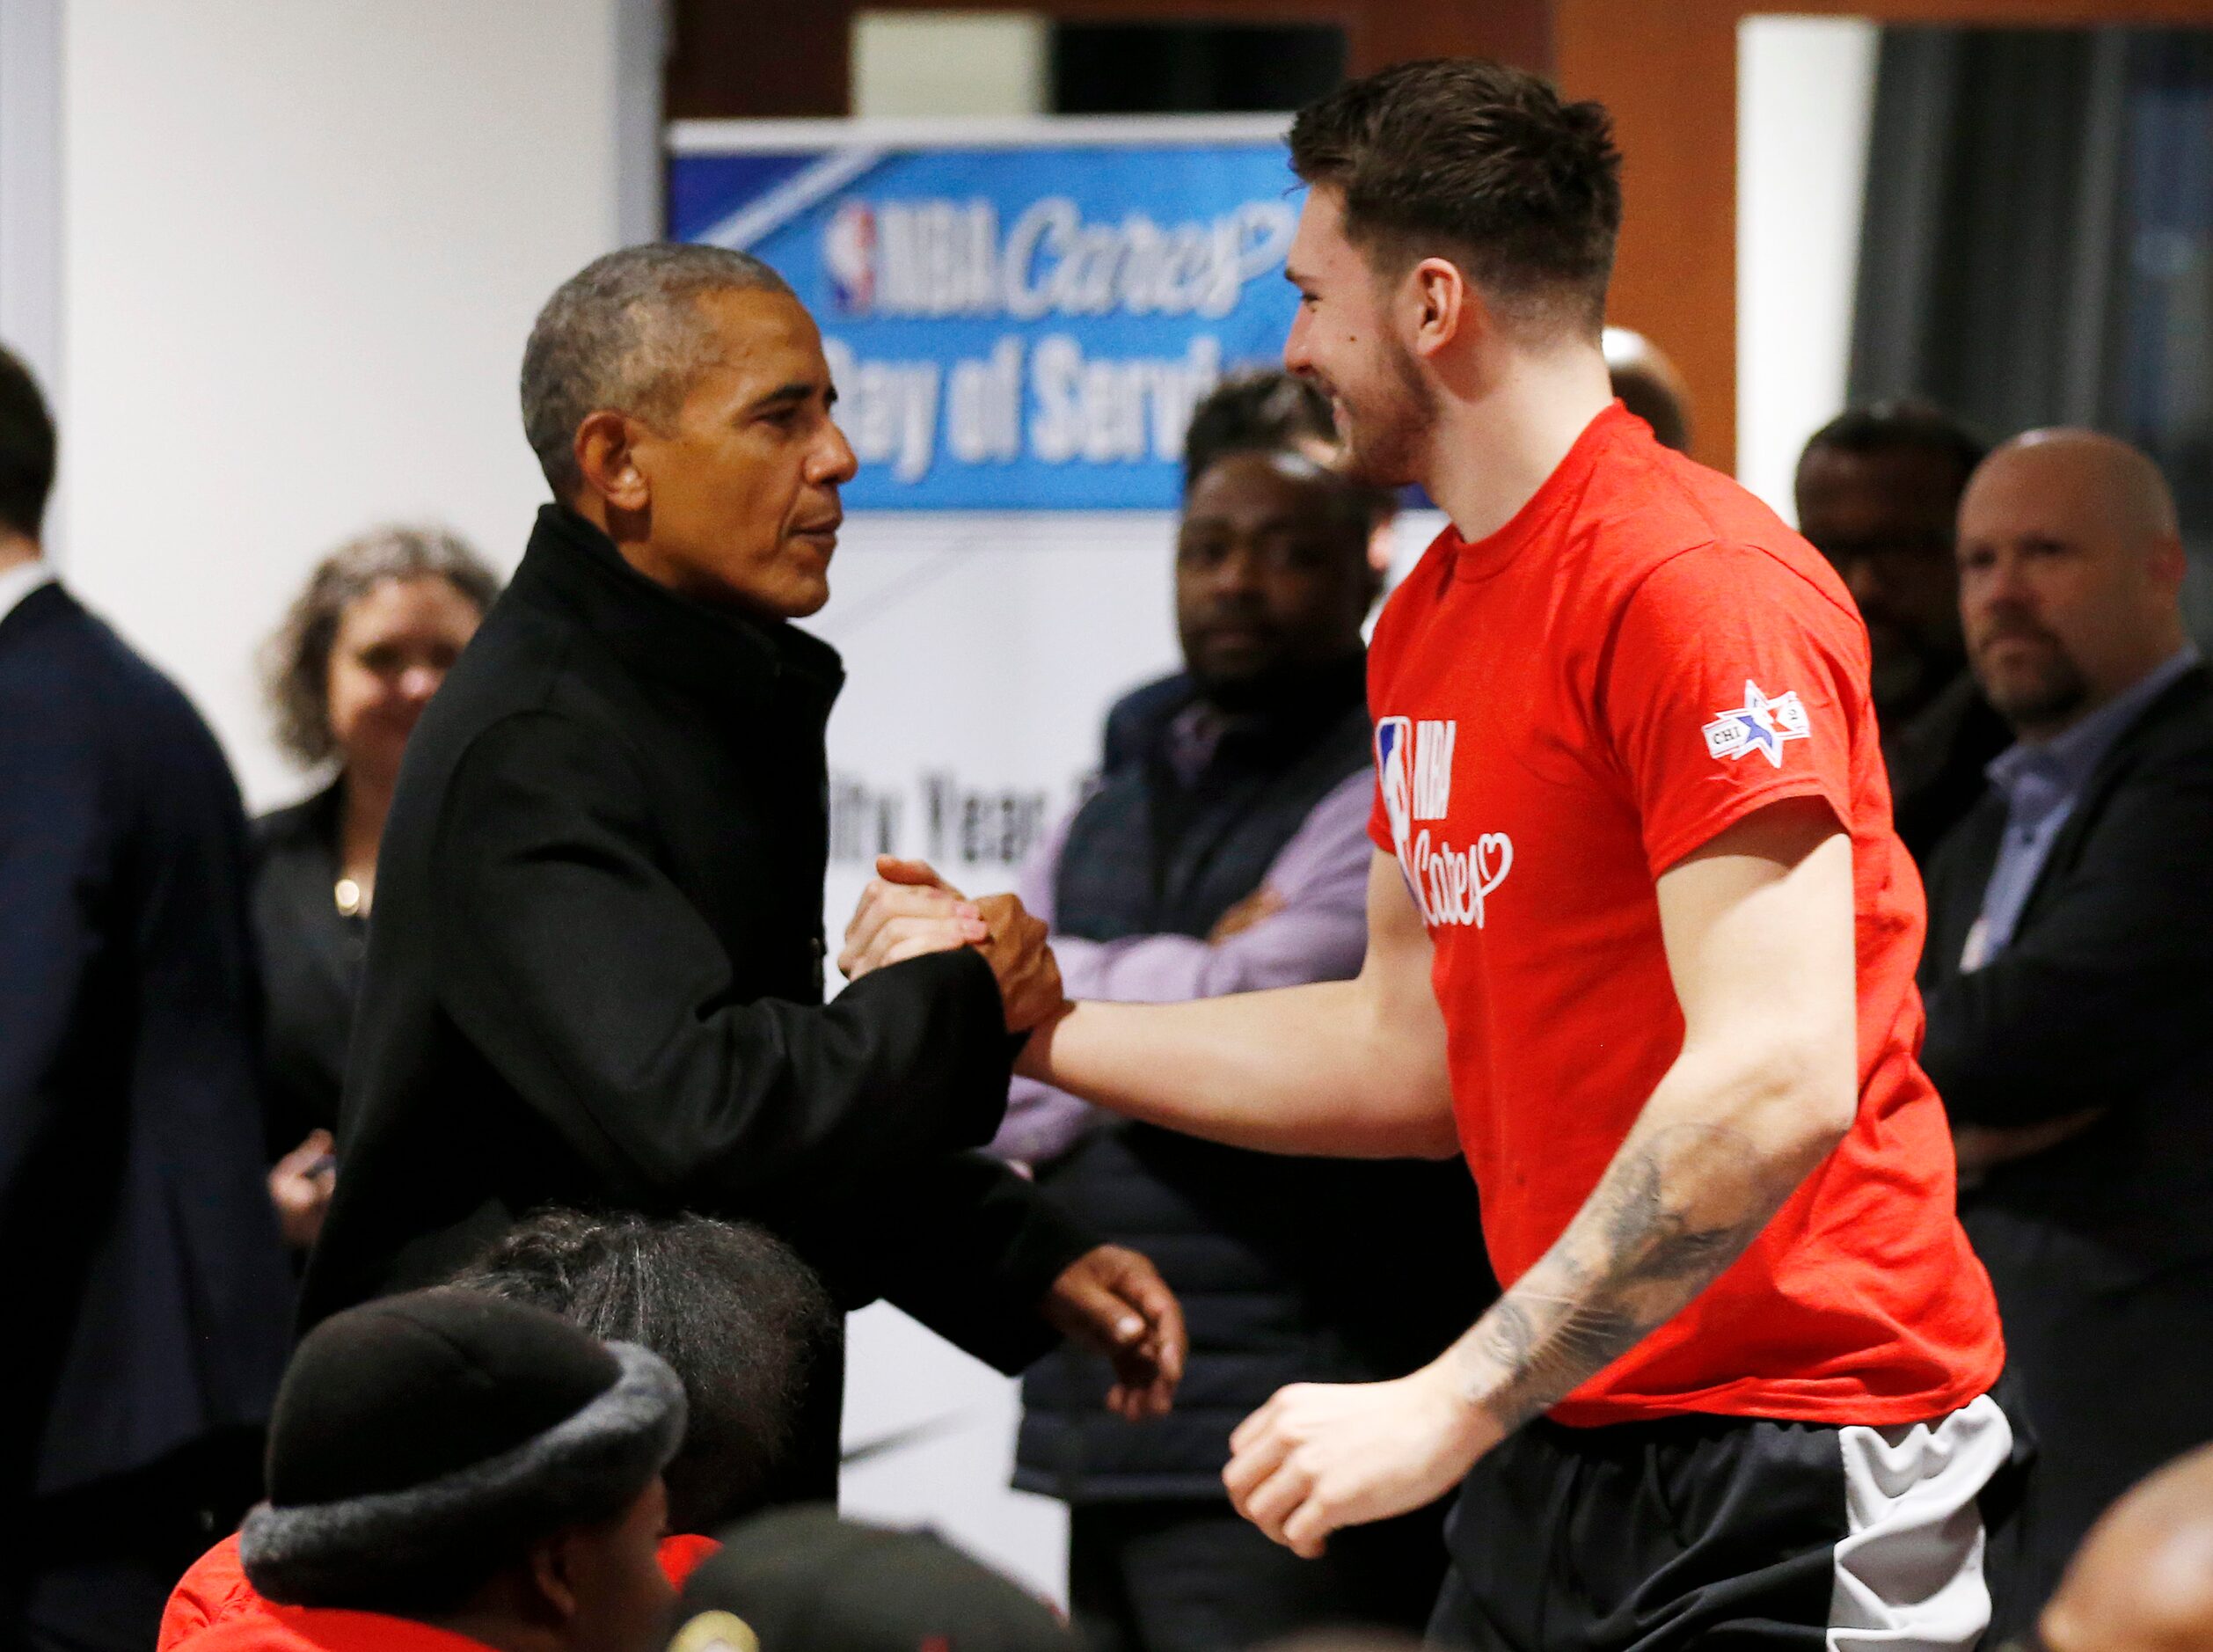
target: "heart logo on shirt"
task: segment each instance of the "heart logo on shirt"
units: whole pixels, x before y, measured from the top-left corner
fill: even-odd
[[[1509,837],[1502,833],[1486,833],[1479,837],[1473,854],[1474,870],[1479,890],[1479,900],[1495,890],[1509,873],[1513,861],[1513,845]]]

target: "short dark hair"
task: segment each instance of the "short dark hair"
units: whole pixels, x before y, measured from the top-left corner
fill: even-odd
[[[1335,449],[1339,440],[1328,397],[1310,382],[1279,369],[1257,369],[1225,378],[1194,407],[1185,442],[1184,481],[1187,492],[1210,467],[1226,457],[1243,452],[1293,453],[1311,457],[1316,448]],[[1398,503],[1391,492],[1336,476],[1332,495],[1343,506],[1347,528],[1362,533],[1393,515]]]
[[[33,375],[16,355],[0,347],[0,526],[33,539],[38,538],[55,473],[56,435],[50,411]]]
[[[384,581],[442,577],[483,614],[499,594],[501,581],[488,564],[458,535],[441,527],[389,525],[370,530],[340,545],[318,564],[262,653],[263,685],[280,748],[302,767],[312,767],[338,755],[329,721],[328,662],[346,610]]]
[[[549,1210],[524,1219],[449,1283],[551,1311],[601,1340],[636,1342],[666,1360],[685,1388],[690,1417],[683,1444],[664,1473],[673,1531],[704,1534],[771,1500],[797,1430],[802,1392],[836,1323],[830,1298],[814,1274],[786,1244],[755,1225],[693,1215],[658,1219],[634,1214]]]
[[[1187,488],[1219,458],[1236,451],[1296,450],[1306,445],[1337,442],[1334,420],[1327,397],[1311,383],[1279,369],[1261,369],[1226,377],[1194,406],[1187,432],[1184,452],[1184,479]]]
[[[1511,316],[1555,324],[1564,320],[1595,336],[1602,325],[1622,206],[1618,154],[1606,109],[1596,102],[1566,103],[1546,80],[1523,71],[1480,59],[1435,59],[1398,64],[1343,85],[1299,113],[1289,135],[1292,169],[1304,182],[1342,191],[1347,235],[1371,256],[1399,263],[1440,252],[1454,257],[1490,303]]]
[[[766,262],[745,252],[685,243],[650,243],[605,253],[561,284],[539,312],[527,342],[520,375],[520,397],[526,436],[556,497],[568,499],[579,482],[572,449],[577,427],[593,411],[609,408],[655,422],[675,412],[697,369],[712,362],[711,336],[697,302],[712,292],[762,289],[792,296],[787,281]]]
[[[1815,433],[1806,444],[1800,460],[1822,449],[1863,456],[1892,451],[1927,452],[1952,459],[1957,464],[1961,487],[1990,451],[1990,442],[1972,425],[1934,402],[1917,398],[1882,400],[1846,410]]]

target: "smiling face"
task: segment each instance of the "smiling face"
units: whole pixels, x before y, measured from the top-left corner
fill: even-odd
[[[1346,453],[1342,464],[1347,475],[1372,485],[1393,488],[1422,479],[1436,409],[1435,393],[1393,325],[1397,282],[1377,274],[1367,256],[1345,236],[1342,194],[1328,186],[1311,187],[1286,262],[1286,275],[1298,289],[1301,301],[1283,350],[1286,369],[1311,380],[1329,396]]]
[[[357,778],[388,786],[397,775],[404,746],[428,702],[483,618],[475,603],[445,578],[435,574],[383,581],[346,607],[340,618],[326,665],[327,715],[332,738],[347,772]]]
[[[615,535],[634,566],[658,582],[712,605],[778,618],[801,618],[817,611],[829,597],[828,571],[842,517],[838,489],[856,473],[855,455],[830,416],[834,393],[817,329],[803,306],[788,295],[758,289],[712,292],[698,299],[712,347],[673,415],[656,425],[628,420],[629,458],[647,490],[640,526]]]

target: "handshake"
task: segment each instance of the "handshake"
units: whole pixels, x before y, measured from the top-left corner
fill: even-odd
[[[983,955],[999,985],[1008,1033],[1022,1034],[1055,1018],[1068,1007],[1058,968],[1047,939],[1048,928],[1009,893],[971,900],[946,883],[925,863],[882,855],[846,930],[837,967],[849,981],[913,957],[972,945]]]

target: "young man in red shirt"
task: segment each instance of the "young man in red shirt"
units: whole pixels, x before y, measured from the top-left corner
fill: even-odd
[[[1081,1005],[1031,1039],[1020,1070],[1129,1115],[1236,1144],[1296,1152],[1467,1155],[1504,1297],[1435,1363],[1396,1382],[1286,1388],[1239,1429],[1226,1482],[1246,1517],[1301,1553],[1318,1553],[1332,1531],[1416,1508],[1463,1482],[1436,1639],[1502,1648],[1972,1646],[1991,1621],[1983,1501],[2006,1488],[2020,1450],[1991,1389],[2004,1357],[1991,1290],[1954,1216],[1954,1165],[1941,1104],[1915,1061],[1923,1020],[1911,978],[1925,926],[1922,889],[1896,837],[1869,695],[1867,637],[1844,588],[1817,553],[1740,487],[1665,450],[1611,398],[1599,337],[1621,196],[1607,115],[1516,70],[1465,61],[1405,64],[1347,86],[1302,113],[1291,135],[1292,164],[1311,188],[1287,271],[1303,296],[1285,362],[1326,387],[1365,479],[1424,485],[1453,522],[1387,605],[1369,654],[1379,780],[1367,961],[1358,980],[1173,1005]],[[855,962],[945,939],[946,892],[917,867],[889,866],[848,936]]]

